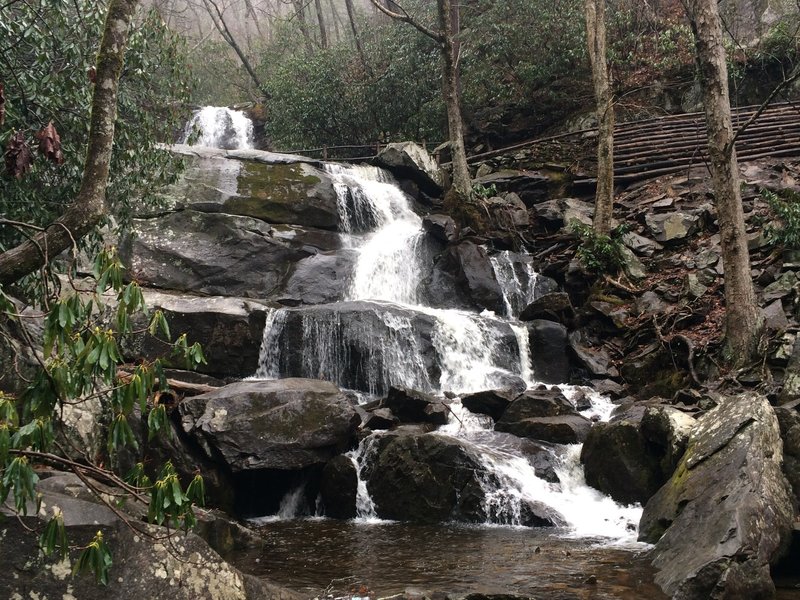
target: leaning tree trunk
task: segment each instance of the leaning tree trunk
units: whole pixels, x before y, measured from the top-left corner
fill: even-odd
[[[460,17],[458,4],[448,0],[438,0],[438,10],[440,30],[442,35],[441,44],[441,50],[443,65],[443,78],[442,91],[447,113],[449,137],[451,146],[452,160],[453,188],[461,198],[466,198],[471,190],[471,182],[466,155],[461,108],[459,69],[458,65],[460,45],[458,38]]]
[[[322,7],[321,0],[315,0],[315,9],[317,17],[320,34],[320,47],[324,49],[328,48],[328,34],[323,13]]]
[[[54,257],[73,246],[74,242],[90,232],[106,214],[105,198],[111,160],[117,107],[118,82],[122,70],[131,19],[138,0],[111,0],[107,12],[100,49],[98,54],[86,159],[80,189],[75,199],[59,219],[31,239],[5,252],[0,255],[0,285],[13,283],[44,265]]]
[[[613,146],[614,111],[609,71],[607,62],[606,49],[605,0],[585,0],[585,13],[588,48],[593,78],[598,126],[597,173],[597,182],[593,228],[599,234],[609,235],[611,229],[614,197]]]
[[[738,165],[734,145],[734,134],[731,117],[726,60],[721,23],[716,0],[688,0],[685,5],[695,37],[696,55],[707,123],[709,163],[719,221],[725,288],[726,316],[726,343],[733,365],[741,365],[755,356],[763,325],[763,317],[757,303],[753,287],[740,190]]]

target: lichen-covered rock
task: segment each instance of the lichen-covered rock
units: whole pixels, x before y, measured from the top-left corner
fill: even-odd
[[[672,212],[668,213],[647,213],[645,216],[645,221],[649,229],[655,240],[661,243],[673,243],[681,241],[697,232],[700,226],[700,217],[692,214],[680,212]]]
[[[647,503],[640,524],[640,539],[656,544],[653,553],[653,564],[659,570],[655,581],[673,598],[696,600],[712,598],[729,599],[774,598],[775,588],[770,576],[770,564],[778,559],[792,531],[793,510],[789,487],[781,469],[783,454],[778,421],[766,398],[756,393],[747,393],[734,397],[722,398],[718,406],[699,419],[691,434],[686,452],[672,477]]]
[[[111,597],[120,600],[140,600],[144,598],[169,598],[173,600],[298,600],[299,596],[290,591],[242,573],[226,562],[199,537],[193,533],[186,534],[142,522],[138,512],[147,510],[131,500],[121,508],[133,515],[130,525],[124,523],[119,514],[100,503],[76,475],[56,472],[40,482],[38,491],[43,494],[43,506],[37,517],[5,518],[0,523],[0,563],[14,575],[0,578],[0,597],[12,599],[17,598],[103,600]],[[107,585],[99,585],[91,575],[72,577],[72,569],[83,545],[91,541],[98,531],[102,533],[113,560]],[[39,549],[39,539],[34,530],[42,526],[41,520],[49,519],[55,509],[60,510],[72,545],[67,558],[45,557]]]
[[[360,419],[351,404],[335,385],[324,381],[301,379],[285,379],[270,381],[245,381],[229,385],[214,391],[187,399],[180,406],[183,428],[204,450],[210,458],[220,457],[233,472],[263,469],[295,470],[314,465],[322,465],[348,446]]]

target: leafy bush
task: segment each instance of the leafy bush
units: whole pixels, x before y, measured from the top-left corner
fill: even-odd
[[[95,62],[105,14],[105,2],[93,0],[66,2],[34,1],[4,3],[0,8],[0,37],[3,41],[3,78],[5,101],[5,119],[0,130],[0,149],[7,150],[10,139],[19,136],[29,148],[34,145],[34,133],[52,122],[60,138],[63,162],[34,159],[29,171],[19,178],[0,177],[0,215],[40,227],[53,221],[76,194],[82,175],[93,86],[88,72]],[[156,149],[157,142],[170,142],[184,120],[183,105],[188,99],[190,80],[184,44],[178,36],[171,32],[154,11],[139,16],[139,21],[131,33],[120,83],[111,178],[106,198],[117,219],[125,220],[138,201],[155,201],[155,191],[174,177],[176,161],[169,153]],[[0,252],[19,243],[25,235],[9,226],[0,229]]]
[[[765,233],[768,241],[773,244],[781,245],[789,249],[800,249],[800,195],[790,190],[782,190],[780,194],[764,189],[761,193],[761,197],[766,201],[778,222],[767,224],[765,228]]]
[[[38,478],[33,464],[40,461],[69,468],[74,464],[66,457],[58,436],[64,406],[84,403],[91,398],[99,398],[109,419],[107,450],[113,464],[118,452],[126,448],[136,448],[137,444],[129,419],[137,407],[146,416],[150,436],[170,431],[166,408],[157,402],[158,394],[168,389],[162,358],[124,366],[119,346],[125,337],[146,331],[161,338],[170,356],[181,358],[190,369],[206,361],[198,344],[189,345],[184,334],[170,343],[168,323],[161,311],[147,312],[139,285],[135,283],[123,284],[121,263],[113,250],[103,250],[94,262],[95,289],[79,291],[73,290],[53,299],[45,315],[40,367],[19,398],[0,392],[0,504],[11,498],[17,512],[25,516],[31,503],[39,510],[40,498],[36,490]],[[151,522],[190,529],[195,523],[193,505],[204,503],[202,478],[196,477],[184,491],[171,464],[167,462],[154,482],[145,476],[140,464],[126,483],[113,472],[91,465],[89,471],[117,484],[127,494],[150,499],[149,518]],[[83,550],[75,563],[75,572],[92,571],[99,583],[106,583],[112,559],[99,532]],[[40,545],[45,555],[58,551],[64,558],[69,548],[62,514],[55,512],[40,534]],[[0,323],[18,321],[22,316],[0,286]],[[141,331],[134,328],[136,315],[149,318]],[[82,478],[97,497],[106,502],[101,489],[94,489],[89,480]],[[111,323],[104,318],[104,314],[112,314]]]
[[[570,225],[571,230],[577,235],[580,241],[576,254],[582,266],[588,271],[600,274],[613,274],[618,272],[623,268],[625,261],[622,238],[630,229],[627,224],[622,224],[612,230],[610,235],[599,234],[589,225],[573,220]]]

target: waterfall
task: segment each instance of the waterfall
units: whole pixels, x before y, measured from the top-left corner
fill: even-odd
[[[253,147],[253,122],[241,112],[222,107],[206,106],[196,112],[186,125],[182,142],[211,147],[231,150],[236,149],[249,149]]]
[[[509,444],[509,438],[493,431],[491,418],[480,415],[474,415],[462,406],[458,400],[450,405],[451,413],[450,422],[435,433],[461,439],[491,475],[481,482],[486,499],[484,509],[493,522],[514,525],[520,524],[523,506],[529,503],[539,503],[554,508],[563,519],[563,524],[571,537],[604,537],[632,543],[636,541],[636,529],[641,513],[641,507],[620,505],[600,492],[586,485],[580,460],[581,444],[563,446],[556,449],[557,457],[554,466],[559,482],[552,483],[537,476],[534,468],[515,446]],[[590,396],[593,406],[588,412],[605,415],[608,401],[593,392]],[[566,386],[565,393],[571,390]]]
[[[507,317],[518,317],[524,308],[536,299],[536,286],[538,275],[535,271],[528,257],[521,256],[507,251],[502,251],[490,257],[495,276],[501,288]]]
[[[421,218],[412,210],[410,199],[396,184],[388,173],[377,167],[330,165],[325,168],[333,177],[338,201],[340,229],[347,234],[360,233],[364,234],[363,238],[353,243],[359,254],[347,300],[379,300],[412,305],[417,303],[417,291],[420,281],[419,246],[424,236]]]
[[[497,252],[490,260],[504,298],[506,316],[424,306],[418,290],[430,267],[421,219],[413,210],[413,204],[388,173],[376,167],[325,165],[336,189],[340,232],[345,248],[356,253],[350,288],[337,303],[270,309],[266,319],[257,378],[306,377],[332,381],[342,388],[357,391],[364,401],[385,396],[390,386],[403,386],[438,395],[457,395],[484,390],[506,388],[537,384],[532,373],[528,331],[515,317],[537,296],[537,275],[527,254]],[[570,536],[605,537],[634,542],[641,507],[623,507],[586,485],[579,459],[581,445],[543,445],[540,449],[558,480],[554,482],[539,477],[528,455],[532,443],[494,430],[491,418],[470,413],[456,398],[451,405],[450,422],[431,434],[454,437],[484,468],[479,476],[485,504],[482,508],[492,524],[521,525],[532,506],[545,507]],[[377,522],[377,510],[368,493],[367,481],[375,462],[380,432],[363,439],[348,455],[357,473],[356,509],[358,521]],[[582,414],[608,420],[614,405],[609,400],[590,392],[591,408]],[[573,402],[582,390],[562,384],[559,389]]]

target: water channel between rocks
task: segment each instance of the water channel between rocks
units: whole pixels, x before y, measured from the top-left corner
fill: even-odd
[[[464,310],[445,292],[432,269],[437,248],[426,235],[412,202],[388,173],[375,167],[324,165],[337,193],[342,257],[352,261],[348,281],[339,297],[322,304],[270,309],[256,378],[308,377],[329,380],[364,401],[384,397],[391,386],[403,386],[451,400],[449,423],[426,435],[445,436],[473,458],[481,489],[483,525],[454,524],[422,525],[381,521],[363,476],[370,468],[372,442],[385,433],[375,432],[348,454],[358,472],[357,519],[346,521],[305,517],[311,504],[301,487],[288,492],[277,514],[260,519],[258,527],[266,542],[262,549],[242,551],[233,560],[242,569],[313,596],[333,585],[330,591],[347,594],[365,585],[373,598],[402,592],[409,587],[458,593],[483,592],[549,598],[661,598],[647,560],[640,555],[647,547],[635,543],[640,506],[622,506],[585,485],[579,459],[580,445],[545,444],[536,451],[548,454],[554,478],[542,479],[533,464],[530,441],[495,431],[492,418],[471,414],[457,398],[465,393],[502,388],[523,390],[538,385],[532,366],[528,332],[517,316],[537,295],[538,278],[527,255],[473,247],[488,263],[503,297],[494,311]],[[577,411],[577,399],[584,399],[579,418],[609,419],[613,404],[590,390],[559,386]],[[239,136],[228,127],[237,118],[199,113],[228,140]],[[531,510],[545,512],[558,527],[542,528],[520,527]]]

